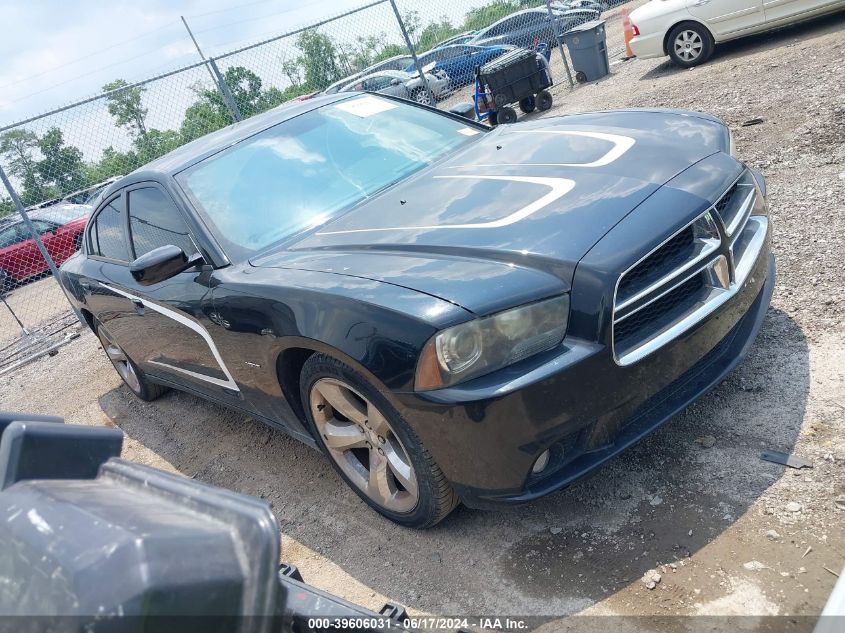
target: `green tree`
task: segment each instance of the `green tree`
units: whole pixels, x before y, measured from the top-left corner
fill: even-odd
[[[63,134],[59,128],[53,127],[39,140],[39,148],[44,158],[37,165],[37,171],[44,183],[54,185],[59,194],[65,194],[84,187],[86,183],[86,172],[82,157],[82,152],[77,148],[64,143]]]
[[[159,130],[154,128],[149,130],[145,135],[135,139],[134,144],[137,151],[137,160],[140,165],[145,164],[160,157],[178,147],[182,144],[182,139],[179,132],[172,130]]]
[[[475,8],[467,12],[462,30],[478,30],[486,27],[498,20],[520,9],[519,3],[512,0],[496,0]]]
[[[313,29],[308,29],[299,34],[296,44],[303,54],[297,58],[304,72],[304,84],[313,90],[322,90],[342,78],[344,74],[339,65],[336,45],[330,37]]]
[[[5,198],[0,199],[0,218],[2,218],[12,214],[17,210],[12,200],[4,197]]]
[[[184,118],[179,131],[181,142],[186,143],[231,124],[233,120],[227,109],[221,110],[216,103],[212,104],[204,96],[208,91],[201,90],[197,91],[195,86],[195,90],[201,98],[186,109]]]
[[[461,32],[451,22],[448,17],[444,15],[438,21],[429,23],[426,27],[419,32],[419,36],[417,42],[417,48],[418,52],[423,52],[429,50],[439,44],[444,40]]]
[[[422,25],[422,21],[417,10],[412,10],[406,12],[402,17],[402,21],[404,24],[406,32],[413,42],[416,40],[415,36],[419,31]]]
[[[297,87],[301,85],[303,81],[301,67],[298,58],[292,59],[284,59],[281,64],[282,73],[285,75],[292,86]]]
[[[147,89],[140,86],[122,90],[106,97],[108,111],[115,119],[118,126],[127,128],[132,136],[143,136],[147,133],[145,121],[148,110],[142,106],[142,95]],[[129,84],[124,79],[117,79],[104,85],[102,89],[106,92],[117,90]]]
[[[28,174],[36,174],[36,162],[33,154],[38,148],[39,139],[35,132],[23,128],[10,130],[0,135],[0,154],[5,159],[5,163],[10,174],[22,179]]]
[[[101,159],[87,168],[87,178],[88,182],[96,183],[104,181],[111,177],[125,175],[137,168],[141,164],[136,153],[132,150],[125,153],[119,152],[110,146],[104,150]]]
[[[2,156],[10,174],[18,178],[22,185],[20,195],[23,202],[27,205],[38,203],[53,196],[54,192],[45,186],[38,169],[38,161],[34,155],[39,149],[39,139],[36,133],[30,130],[22,129],[12,129],[0,135],[0,156]]]

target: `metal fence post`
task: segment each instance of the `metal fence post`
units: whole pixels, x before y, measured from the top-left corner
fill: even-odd
[[[209,57],[208,62],[217,78],[219,88],[222,93],[224,101],[230,110],[234,120],[238,122],[242,120],[242,116],[238,106],[227,84],[223,75],[220,71],[214,59]]]
[[[569,64],[564,52],[563,43],[558,32],[556,20],[552,9],[550,0],[546,0],[546,5],[550,23],[567,75],[571,89],[575,84]]]
[[[424,72],[418,60],[415,48],[409,36],[396,4],[396,0],[389,0],[399,26],[400,30],[414,62],[414,65],[428,93],[432,107],[437,107],[435,97],[429,85]]]
[[[207,61],[197,41],[184,16],[180,16],[183,23],[201,59],[206,62],[206,66],[212,79],[220,92],[225,104],[229,109],[235,122],[242,120],[240,111],[223,76],[220,72],[213,59]]]
[[[85,324],[86,322],[82,314],[70,300],[67,290],[62,282],[58,268],[44,245],[39,234],[31,220],[22,202],[8,178],[1,164],[0,166],[0,178],[28,229],[38,249],[45,260],[54,278],[66,296],[74,312],[81,323]]]

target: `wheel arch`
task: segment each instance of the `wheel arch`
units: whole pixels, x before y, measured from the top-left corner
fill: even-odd
[[[90,330],[96,334],[95,318],[91,312],[86,308],[80,308],[80,312],[84,318],[85,322],[88,326]]]
[[[301,373],[304,365],[314,354],[322,354],[339,360],[360,374],[385,396],[393,406],[398,408],[400,404],[393,396],[391,390],[371,371],[360,361],[339,349],[318,340],[298,337],[290,337],[285,347],[277,353],[275,365],[276,377],[283,396],[291,409],[300,421],[307,427],[305,415],[304,404],[301,399]]]
[[[663,49],[664,55],[669,55],[669,39],[672,32],[678,27],[684,25],[691,25],[700,27],[705,30],[709,37],[710,37],[711,43],[715,44],[716,42],[715,38],[711,30],[701,21],[693,19],[682,19],[671,25],[666,31],[663,41]]]

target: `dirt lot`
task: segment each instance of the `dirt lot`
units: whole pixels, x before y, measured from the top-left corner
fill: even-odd
[[[617,62],[609,79],[570,91],[563,83],[555,87],[556,106],[551,114],[618,107],[678,107],[710,111],[731,123],[742,157],[767,175],[779,273],[773,304],[761,334],[747,361],[716,389],[669,424],[587,480],[531,505],[498,512],[459,510],[437,528],[424,532],[404,530],[378,517],[347,490],[321,455],[249,418],[177,392],[151,405],[136,401],[121,384],[91,335],[84,334],[57,355],[0,378],[0,408],[63,414],[72,422],[119,426],[128,436],[124,456],[271,501],[283,531],[283,559],[298,565],[309,582],[373,608],[390,599],[431,614],[563,616],[573,614],[680,615],[818,615],[845,561],[845,250],[845,42],[845,14],[797,27],[721,47],[710,64],[684,72],[661,60]],[[814,462],[813,470],[792,470],[759,460],[764,448],[792,451]],[[615,14],[608,23],[611,51],[621,48],[621,23]],[[731,629],[757,629],[765,622],[749,617],[731,622]],[[652,590],[640,579],[652,569],[662,577]],[[742,128],[742,123],[757,117],[763,124]]]

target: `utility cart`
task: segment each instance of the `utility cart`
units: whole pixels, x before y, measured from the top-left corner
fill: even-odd
[[[531,49],[515,49],[476,69],[475,109],[478,120],[489,119],[492,125],[499,123],[514,123],[517,119],[517,113],[512,106],[517,104],[524,114],[536,110],[545,111],[552,107],[553,100],[548,88],[553,85],[548,61],[542,53]]]

